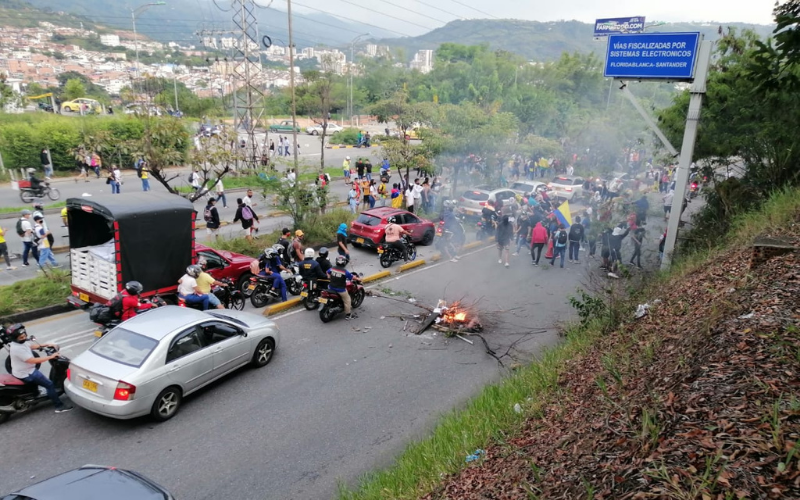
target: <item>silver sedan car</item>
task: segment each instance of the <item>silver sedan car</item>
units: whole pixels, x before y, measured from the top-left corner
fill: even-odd
[[[71,362],[65,391],[73,402],[90,411],[113,418],[128,419],[150,414],[157,421],[165,421],[176,414],[184,397],[244,365],[263,367],[271,361],[277,347],[279,332],[274,322],[260,315],[232,310],[215,309],[203,311],[175,306],[166,306],[135,316],[112,330]]]

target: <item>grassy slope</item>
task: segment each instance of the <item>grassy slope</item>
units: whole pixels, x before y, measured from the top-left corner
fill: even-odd
[[[541,360],[522,368],[499,384],[488,386],[464,408],[452,412],[442,418],[430,437],[411,444],[390,469],[368,474],[355,491],[341,485],[339,499],[417,498],[434,492],[442,493],[442,480],[451,475],[464,473],[465,457],[478,449],[499,446],[522,433],[526,419],[531,418],[526,425],[535,427],[546,406],[558,403],[562,396],[559,386],[565,373],[591,351],[597,349],[609,329],[617,324],[608,314],[583,326],[567,328],[565,343],[543,354]],[[680,280],[703,269],[727,252],[743,251],[758,235],[791,225],[800,215],[800,189],[776,194],[762,211],[746,214],[738,219],[727,241],[712,254],[694,256],[685,260],[667,276],[663,276],[647,290],[637,293],[635,298],[619,304],[611,316],[623,313],[629,318],[636,303],[660,289],[680,287]],[[606,346],[605,363],[621,379],[622,375],[613,365],[623,363],[632,351],[641,356],[653,355],[658,348],[655,340],[643,351],[629,349],[635,346],[628,337],[626,345]],[[456,478],[444,492],[461,491],[447,498],[466,498]],[[514,405],[522,402],[525,409],[521,415],[514,411]],[[641,433],[647,435],[653,427],[642,423]],[[597,383],[593,378],[582,382],[587,386]],[[583,496],[591,493],[592,487],[588,482]],[[469,498],[489,498],[475,494]],[[477,477],[475,483],[479,484],[483,477]],[[539,498],[533,490],[531,498]],[[614,379],[613,375],[606,374],[606,378]],[[720,299],[720,312],[724,302]],[[638,419],[647,420],[644,414]]]

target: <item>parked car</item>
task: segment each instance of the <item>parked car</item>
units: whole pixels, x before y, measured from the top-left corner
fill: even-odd
[[[87,350],[71,361],[64,390],[73,402],[84,409],[112,418],[129,419],[150,414],[156,421],[165,421],[176,414],[184,397],[245,365],[263,367],[271,361],[278,344],[279,331],[274,322],[261,315],[227,309],[214,309],[203,311],[176,306],[163,306],[125,321],[98,340]]]
[[[323,131],[323,128],[321,124],[315,124],[306,128],[306,132],[310,135],[321,135]],[[330,135],[336,132],[344,130],[344,128],[333,122],[330,122],[327,124],[326,135]]]
[[[519,195],[523,195],[528,194],[535,191],[538,192],[547,190],[547,184],[543,182],[528,180],[514,182],[509,188],[509,189]]]
[[[508,188],[492,189],[487,186],[480,186],[475,188],[467,190],[463,193],[458,202],[458,208],[459,212],[468,217],[480,217],[484,206],[490,201],[495,204],[499,200],[505,200],[516,197],[516,194],[512,189]]]
[[[381,207],[363,211],[352,224],[348,237],[348,242],[358,246],[365,246],[371,248],[377,248],[384,240],[386,226],[390,217],[395,217],[397,223],[410,233],[413,242],[428,245],[433,242],[435,235],[435,226],[433,222],[419,217],[414,214],[404,210],[387,207]]]
[[[214,249],[210,248],[195,242],[195,248],[198,258],[203,257],[207,262],[207,270],[210,275],[216,279],[229,278],[236,284],[237,289],[241,289],[242,285],[249,282],[251,275],[249,266],[253,259],[245,255],[227,251]]]
[[[77,113],[81,112],[82,105],[84,107],[84,112],[98,113],[102,110],[100,103],[94,99],[82,98],[78,98],[73,100],[63,102],[61,106],[62,111],[74,112]]]
[[[2,496],[2,500],[105,500],[112,498],[119,500],[174,500],[173,496],[163,487],[141,474],[128,470],[95,465],[85,465],[85,466],[60,474],[36,483],[8,495]]]
[[[570,201],[577,196],[580,197],[583,192],[583,185],[584,181],[582,177],[563,175],[561,176],[556,176],[547,186],[552,190],[555,197],[564,199]]]
[[[270,132],[278,132],[291,133],[294,129],[298,132],[301,131],[299,126],[293,124],[292,120],[285,120],[276,124],[272,124],[268,127]]]

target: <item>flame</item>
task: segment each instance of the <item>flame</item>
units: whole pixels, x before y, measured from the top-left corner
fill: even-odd
[[[454,314],[454,319],[457,321],[464,321],[466,318],[466,313],[461,312]]]

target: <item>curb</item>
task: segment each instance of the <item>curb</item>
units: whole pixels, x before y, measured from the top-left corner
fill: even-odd
[[[281,312],[294,307],[301,303],[301,298],[293,298],[283,302],[279,303],[268,307],[264,310],[263,315],[268,316]]]
[[[364,283],[367,283],[381,279],[389,276],[392,274],[391,271],[386,271],[378,272],[378,273],[365,277],[361,280],[363,284]]]
[[[28,311],[17,313],[0,318],[0,323],[5,324],[21,323],[42,318],[67,312],[74,309],[73,307],[65,303],[63,304],[48,306]]]
[[[471,249],[476,248],[485,242],[479,241],[475,241],[473,242],[467,243],[462,246],[462,249],[466,250],[470,250]]]
[[[400,273],[426,264],[426,260],[425,259],[421,259],[415,261],[409,262],[400,266],[398,269],[398,273]]]

